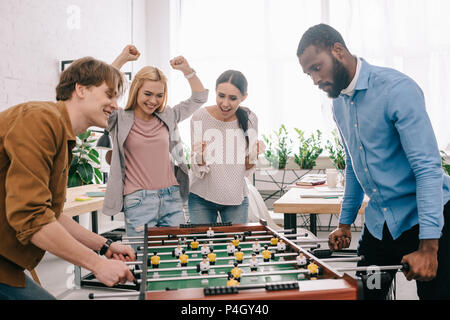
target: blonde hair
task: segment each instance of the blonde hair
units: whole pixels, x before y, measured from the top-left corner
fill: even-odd
[[[134,109],[137,104],[137,99],[138,93],[145,81],[161,81],[164,85],[164,92],[163,101],[161,105],[155,112],[163,112],[167,104],[168,96],[168,92],[167,79],[163,72],[157,68],[150,66],[146,66],[141,69],[135,76],[130,87],[128,100],[124,110]]]

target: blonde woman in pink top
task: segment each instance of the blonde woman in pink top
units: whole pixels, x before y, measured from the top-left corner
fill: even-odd
[[[145,66],[136,74],[130,87],[128,101],[124,109],[120,109],[109,116],[108,130],[111,134],[113,142],[110,173],[106,191],[103,212],[109,216],[124,211],[127,236],[143,236],[144,225],[153,226],[177,226],[185,222],[183,204],[187,199],[189,191],[188,171],[185,160],[177,123],[187,118],[207,101],[208,91],[203,86],[200,80],[185,58],[179,55],[170,61],[171,68],[183,72],[193,92],[190,98],[172,107],[167,105],[168,91],[166,77],[157,67]],[[113,65],[119,68],[128,61],[136,60],[139,54],[135,47],[129,45],[115,61]]]

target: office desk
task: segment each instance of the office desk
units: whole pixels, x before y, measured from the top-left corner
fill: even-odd
[[[284,194],[281,198],[274,202],[273,207],[273,211],[276,213],[284,213],[284,229],[295,229],[296,233],[296,222],[297,214],[310,214],[310,231],[317,235],[317,227],[316,214],[336,214],[340,213],[342,198],[335,199],[313,198],[302,198],[301,194],[306,190],[302,188],[292,187],[289,191]],[[365,197],[362,205],[358,213],[360,214],[364,214],[364,210],[368,202],[369,198]]]
[[[67,188],[66,195],[66,201],[63,210],[63,214],[73,218],[78,222],[78,216],[90,212],[91,216],[92,231],[98,234],[98,210],[102,210],[101,209],[103,205],[104,197],[94,197],[90,200],[84,201],[75,201],[75,198],[83,196],[86,196],[86,192],[98,192],[107,187],[103,185],[93,184],[95,185],[86,185],[77,187]]]
[[[67,188],[66,195],[66,201],[63,210],[63,214],[73,218],[75,221],[79,222],[78,216],[90,212],[91,214],[91,224],[93,232],[98,233],[98,210],[101,210],[103,205],[104,197],[91,197],[92,199],[84,201],[76,201],[75,198],[80,197],[85,197],[87,192],[98,192],[107,187],[104,185],[93,184],[95,185],[86,185],[77,187]],[[74,283],[77,288],[81,288],[83,281],[81,274],[81,269],[79,266],[75,266],[74,271]]]

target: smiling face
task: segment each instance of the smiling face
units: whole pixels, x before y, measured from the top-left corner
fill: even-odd
[[[117,89],[110,88],[104,81],[100,86],[96,86],[86,87],[81,86],[83,91],[83,98],[84,104],[83,112],[86,118],[88,126],[95,126],[103,128],[107,127],[107,123],[109,116],[113,110],[117,110]]]
[[[236,111],[241,103],[246,99],[247,95],[248,94],[242,95],[239,89],[229,82],[225,82],[219,84],[216,89],[216,101],[217,107],[216,114],[221,117],[222,121],[230,121],[235,119],[235,115]]]
[[[349,72],[339,60],[334,56],[333,49],[329,52],[310,44],[299,57],[299,61],[304,73],[311,77],[315,85],[316,85],[322,90],[326,92],[330,98],[337,98],[342,90],[346,88],[350,82]]]
[[[164,99],[165,85],[162,81],[158,81],[146,80],[141,87],[138,92],[137,96],[136,105],[134,109],[135,115],[139,118],[144,120],[148,120],[153,117],[153,113],[161,107],[163,103]]]

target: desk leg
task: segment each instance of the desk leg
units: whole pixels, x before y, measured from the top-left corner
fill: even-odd
[[[76,289],[80,289],[81,287],[81,268],[79,266],[75,265],[74,266],[74,284]]]
[[[297,215],[295,214],[284,214],[284,229],[293,229],[293,233],[297,234]]]
[[[97,233],[98,233],[98,215],[97,211],[93,211],[92,213],[91,211],[91,218],[92,232]]]
[[[317,218],[316,214],[310,214],[310,230],[313,234],[317,236],[317,223],[316,218]]]

